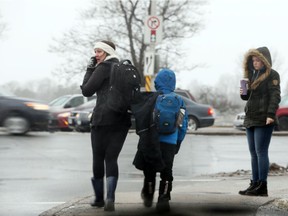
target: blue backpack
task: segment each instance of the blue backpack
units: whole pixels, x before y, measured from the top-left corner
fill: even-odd
[[[173,92],[166,94],[160,94],[157,99],[156,101],[153,116],[154,114],[154,121],[157,129],[160,134],[169,134],[174,133],[179,126],[179,116],[181,105],[182,100],[179,95],[178,95]]]

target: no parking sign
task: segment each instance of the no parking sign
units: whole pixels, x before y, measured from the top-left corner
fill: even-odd
[[[145,19],[144,32],[144,43],[146,44],[155,43],[160,43],[162,40],[163,22],[163,21],[162,17],[158,16],[149,16]]]

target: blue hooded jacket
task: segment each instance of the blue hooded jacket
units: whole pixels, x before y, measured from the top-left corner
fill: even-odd
[[[160,93],[167,94],[175,91],[176,81],[175,73],[171,70],[167,69],[163,69],[158,72],[154,82],[155,88],[158,92],[162,92]],[[185,112],[185,117],[184,115],[182,127],[178,128],[174,133],[170,134],[159,134],[159,140],[160,142],[164,142],[168,144],[178,144],[180,145],[184,138],[186,134],[187,126],[188,119],[187,112]],[[182,105],[180,106],[183,107],[186,111],[186,106],[184,102],[181,97],[180,97]]]

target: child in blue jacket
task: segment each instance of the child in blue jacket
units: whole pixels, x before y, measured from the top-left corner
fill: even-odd
[[[174,157],[178,152],[181,144],[186,134],[188,118],[185,111],[184,117],[182,121],[181,127],[178,127],[174,133],[170,134],[163,134],[159,133],[158,136],[159,145],[161,156],[165,166],[160,172],[160,176],[161,180],[159,184],[159,194],[156,209],[161,212],[170,210],[169,201],[171,198],[170,193],[172,189],[173,173],[173,165]],[[161,94],[167,94],[175,91],[176,79],[175,74],[172,70],[166,69],[161,69],[157,75],[154,82],[158,95]],[[144,168],[143,170],[144,176],[144,185],[141,194],[143,200],[146,207],[151,207],[152,205],[155,188],[156,173],[155,169],[151,169],[150,167]],[[181,105],[181,107],[186,110],[185,104],[180,95],[179,97]]]

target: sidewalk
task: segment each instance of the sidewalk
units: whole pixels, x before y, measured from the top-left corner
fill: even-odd
[[[231,216],[242,215],[255,215],[259,216],[270,215],[288,215],[288,174],[273,176],[269,176],[268,183],[269,197],[251,197],[238,195],[238,191],[246,188],[249,182],[249,175],[231,176],[222,175],[206,176],[201,176],[191,179],[179,182],[175,181],[172,193],[172,200],[170,201],[171,211],[165,215],[181,216],[196,215],[206,216],[211,215],[227,215]],[[151,216],[158,215],[155,209],[155,203],[157,196],[157,190],[155,193],[154,205],[150,208],[145,208],[142,203],[140,192],[118,193],[116,192],[115,212],[106,212],[101,208],[92,208],[89,203],[93,200],[93,195],[88,195],[68,202],[62,205],[57,206],[40,214],[40,216],[100,216],[105,215],[130,216]]]

